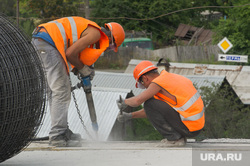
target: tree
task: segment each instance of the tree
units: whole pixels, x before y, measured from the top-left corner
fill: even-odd
[[[249,138],[250,134],[249,132],[250,126],[249,120],[250,114],[250,106],[244,105],[234,92],[232,88],[229,84],[225,84],[219,85],[214,84],[210,87],[201,87],[201,93],[204,103],[206,107],[205,112],[206,123],[202,133],[196,139],[213,138]]]
[[[250,21],[249,17],[250,13],[250,5],[247,6],[231,8],[226,10],[225,14],[226,14],[227,19],[221,19],[218,26],[213,28],[216,33],[216,37],[215,35],[214,42],[215,44],[219,42],[222,38],[227,37],[229,40],[233,45],[232,49],[228,52],[228,53],[240,55],[249,55],[250,53],[250,32],[249,34]],[[233,6],[236,6],[248,4],[249,0],[232,0],[231,2]]]
[[[15,16],[16,14],[16,10],[15,6],[16,4],[16,0],[0,0],[0,11],[6,15],[9,16]]]
[[[249,6],[232,8],[229,6],[234,6],[247,4],[249,0],[213,0],[209,1],[205,0],[194,1],[190,0],[177,1],[167,0],[95,0],[92,4],[92,11],[91,13],[92,19],[101,25],[106,22],[115,21],[121,23],[125,30],[145,31],[153,33],[153,40],[161,44],[161,46],[166,45],[173,45],[174,34],[179,24],[182,23],[199,27],[203,27],[208,29],[213,28],[217,34],[214,41],[218,42],[223,36],[227,36],[233,42],[234,46],[231,53],[249,54],[249,35],[248,31],[249,23]],[[203,19],[200,13],[205,10],[214,11],[218,11],[222,13],[222,15],[228,18],[225,20],[221,19],[221,21],[215,20],[214,21]],[[192,7],[200,7],[195,9],[183,10]],[[177,11],[180,11],[178,12],[167,15],[165,14]],[[212,7],[203,8],[207,6],[214,6]]]
[[[34,0],[20,0],[20,18],[21,16],[20,22],[20,26],[31,36],[32,33],[35,27],[40,24],[46,22],[59,18],[67,16],[76,15],[77,15],[79,6],[81,0],[44,0],[40,1]]]
[[[38,17],[42,19],[42,22],[45,22],[59,18],[68,16],[77,15],[78,11],[78,6],[81,0],[44,0],[40,1],[34,0],[23,0],[26,1],[28,9],[30,10],[31,8],[38,16]]]
[[[158,17],[157,16],[168,13],[174,11],[180,10],[184,8],[192,7],[193,5],[191,0],[176,1],[168,0],[107,0],[95,0],[91,7],[92,7],[91,16],[93,21],[94,20],[101,25],[106,22],[114,21],[119,23],[123,26],[125,30],[129,30],[142,31],[152,32],[153,36],[153,40],[156,41],[162,45],[170,45],[174,38],[174,34],[180,22],[181,23],[187,23],[193,21],[190,18],[198,16],[198,14],[192,14],[196,11],[185,11],[169,15]]]
[[[29,17],[33,16],[31,10],[27,10],[27,8],[25,8],[26,2],[28,0],[20,0],[19,3],[19,17],[21,17],[21,19],[19,19],[19,27],[25,30],[25,32],[31,36],[31,32],[33,31],[35,26],[34,27],[33,20],[31,19],[27,19],[23,17]],[[17,5],[17,1],[15,0],[0,0],[0,11],[4,13],[5,15],[11,19],[15,20],[16,18]],[[15,21],[12,22],[15,23]]]

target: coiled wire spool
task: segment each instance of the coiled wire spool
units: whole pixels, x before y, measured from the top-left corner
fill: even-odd
[[[0,13],[0,162],[2,162],[21,152],[30,142],[32,138],[34,138],[39,128],[46,106],[46,81],[42,64],[35,49],[32,45],[29,38],[9,20],[4,15]]]

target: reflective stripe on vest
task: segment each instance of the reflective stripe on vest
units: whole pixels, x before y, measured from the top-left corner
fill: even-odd
[[[203,116],[203,114],[205,111],[204,107],[203,110],[199,113],[195,115],[191,116],[187,118],[184,118],[180,113],[181,120],[184,121],[195,121],[199,119]]]
[[[72,33],[73,43],[77,41],[78,39],[77,29],[76,24],[73,18],[71,17],[67,17],[68,21],[69,20],[71,27]]]
[[[56,21],[51,21],[48,23],[55,23],[59,29],[60,32],[63,38],[64,44],[64,48],[66,52],[67,46],[67,42],[65,30],[62,24],[55,20]]]
[[[181,111],[183,112],[190,108],[199,98],[200,96],[199,92],[197,91],[183,106],[179,107],[173,107],[176,111],[179,110],[177,111]],[[204,107],[203,110],[199,113],[195,115],[188,117],[189,118],[184,118],[180,113],[180,116],[182,121],[195,121],[199,119],[203,116],[203,114],[205,111]]]
[[[67,17],[68,21],[69,20],[71,28],[73,43],[77,41],[78,39],[77,29],[76,24],[73,18],[71,17]],[[65,30],[62,24],[55,20],[56,21],[51,21],[48,23],[55,23],[57,26],[63,38],[64,44],[64,48],[66,52],[67,46],[67,40]]]
[[[185,111],[193,105],[196,101],[197,100],[199,99],[200,95],[198,91],[181,107],[174,107],[175,110],[184,111]]]

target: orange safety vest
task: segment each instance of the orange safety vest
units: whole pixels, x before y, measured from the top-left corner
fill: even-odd
[[[204,111],[205,113],[204,105],[200,95],[193,85],[192,81],[187,78],[176,74],[166,72],[168,71],[163,70],[160,75],[152,81],[161,87],[168,92],[168,93],[176,98],[176,102],[161,93],[157,93],[154,97],[159,100],[161,100],[167,103],[168,104],[180,114],[180,117],[182,121],[189,130],[191,132],[199,130],[203,128],[205,123],[205,116]]]
[[[67,48],[69,47],[80,38],[82,33],[88,26],[89,25],[96,27],[100,31],[101,35],[101,37],[99,41],[100,48],[99,49],[95,49],[91,47],[90,48],[86,48],[80,53],[79,58],[83,64],[90,66],[96,61],[99,57],[109,46],[109,40],[107,36],[101,30],[101,29],[96,23],[81,17],[67,17],[59,19],[50,22],[39,25],[38,27],[42,27],[46,29],[47,32],[50,36],[54,42],[57,49],[59,51],[65,62],[65,64],[67,64],[67,60],[66,55],[65,53]],[[68,65],[66,65],[66,66],[69,72],[69,70]]]

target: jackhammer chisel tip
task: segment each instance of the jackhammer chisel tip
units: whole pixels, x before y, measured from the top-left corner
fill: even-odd
[[[94,131],[98,131],[98,127],[99,128],[97,123],[95,122],[93,122],[92,125],[92,127]]]

